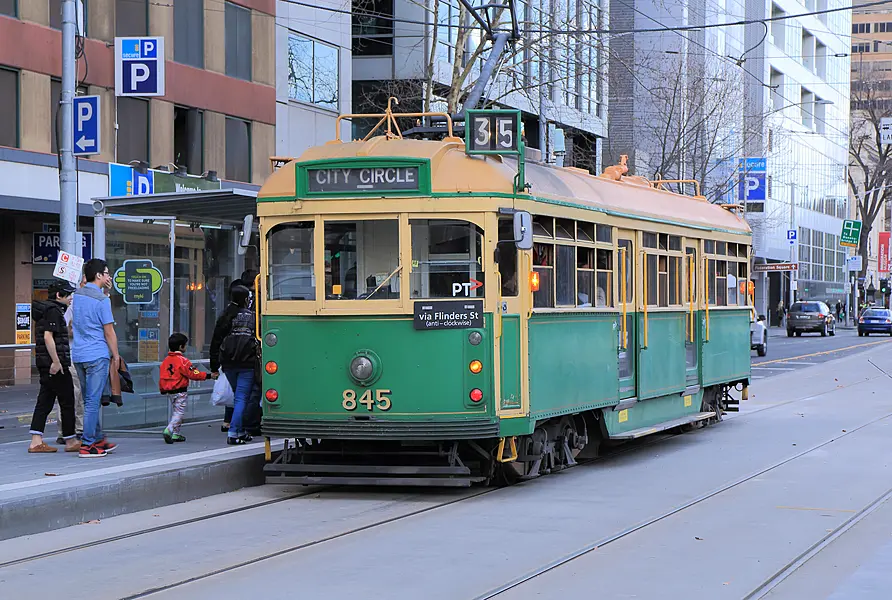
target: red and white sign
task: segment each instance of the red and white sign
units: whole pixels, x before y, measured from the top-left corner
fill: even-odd
[[[789,271],[798,271],[798,263],[758,263],[753,266],[753,272],[766,272]]]
[[[81,274],[84,264],[83,258],[60,250],[58,254],[58,258],[53,273],[54,277],[66,280],[76,287],[79,284],[81,279]]]
[[[879,232],[878,271],[882,274],[889,274],[890,252],[890,232]]]

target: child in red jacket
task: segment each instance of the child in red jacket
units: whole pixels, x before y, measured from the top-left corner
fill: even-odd
[[[197,381],[203,381],[209,378],[216,379],[215,375],[200,371],[183,355],[189,339],[184,333],[175,333],[169,337],[168,345],[170,352],[160,366],[159,390],[163,394],[169,395],[172,406],[172,418],[163,433],[164,441],[169,444],[176,442],[184,442],[186,438],[179,433],[186,408],[188,396],[188,388],[190,380]]]

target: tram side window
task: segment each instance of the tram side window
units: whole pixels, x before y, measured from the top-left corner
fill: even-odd
[[[412,243],[412,271],[410,279],[411,298],[422,298],[482,297],[484,293],[483,246],[483,233],[481,228],[467,221],[442,219],[433,220],[413,219],[410,223]],[[514,268],[516,272],[516,250],[513,243],[502,248],[508,265],[514,251]],[[512,284],[516,293],[516,275]],[[506,234],[506,238],[513,239],[513,233]]]
[[[518,295],[518,283],[517,279],[518,271],[518,252],[514,240],[513,219],[500,219],[498,225],[498,268],[501,279],[501,296],[506,297],[514,297]]]
[[[384,220],[326,221],[324,232],[325,272],[325,291],[327,300],[375,300],[399,298],[400,281],[399,264],[399,225],[396,219]]]
[[[298,222],[279,225],[272,229],[268,236],[269,260],[269,300],[315,300],[314,249],[313,245],[314,235],[314,222]]]
[[[594,262],[595,249],[591,248],[579,247],[577,250],[577,298],[578,306],[583,307],[593,307],[596,299],[595,294],[594,281],[595,277]]]
[[[646,301],[648,305],[663,307],[678,306],[682,304],[682,270],[681,237],[667,234],[659,234],[644,232],[642,236],[642,246],[648,249],[645,255],[647,294]]]
[[[534,243],[533,250],[533,258],[534,270],[539,276],[540,282],[539,291],[535,292],[534,297],[534,308],[547,308],[554,307],[554,280],[553,276],[554,264],[554,246],[550,244]]]
[[[575,261],[575,248],[572,246],[558,245],[556,248],[556,268],[555,272],[556,294],[556,306],[577,306],[574,295],[575,287],[574,275]]]

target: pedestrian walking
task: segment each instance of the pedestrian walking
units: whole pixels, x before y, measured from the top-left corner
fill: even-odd
[[[83,397],[80,385],[79,379],[74,371],[72,371],[72,382],[74,390],[75,422],[76,437],[80,440],[83,432]],[[59,445],[65,444],[62,429],[62,421],[60,409],[57,403],[55,411],[58,429],[58,436],[55,442]],[[70,302],[65,312],[64,317],[70,340],[73,336],[71,324],[73,312],[73,295],[72,302]],[[86,282],[82,275],[80,286],[78,287],[83,287]]]
[[[230,285],[229,293],[231,294],[233,289],[238,286],[243,286],[249,289],[249,295],[248,308],[254,309],[254,300],[256,296],[255,281],[259,272],[255,269],[245,269],[239,278],[234,280]],[[261,414],[259,398],[257,403],[258,411],[252,411],[247,420],[249,430],[259,435]],[[224,410],[224,421],[221,427],[221,432],[228,432],[234,408],[231,406],[226,406]]]
[[[778,319],[778,325],[781,329],[784,327],[785,307],[782,299],[777,305]]]
[[[177,332],[171,335],[168,342],[169,353],[160,366],[159,389],[162,394],[169,395],[172,408],[172,415],[168,425],[163,432],[165,443],[183,442],[187,439],[179,433],[187,405],[189,381],[203,381],[209,378],[215,379],[219,376],[200,371],[184,356],[188,338],[185,334]]]
[[[66,452],[78,452],[82,444],[76,439],[75,422],[74,391],[72,380],[70,346],[67,326],[64,317],[65,312],[71,302],[71,296],[74,291],[73,287],[64,282],[54,283],[49,286],[47,302],[37,304],[37,316],[36,355],[35,360],[40,378],[40,388],[30,427],[31,441],[28,449],[28,453],[55,453],[57,448],[47,445],[43,440],[47,418],[57,400],[61,411],[62,434]]]
[[[229,382],[234,394],[233,412],[228,431],[227,444],[232,445],[244,444],[252,440],[246,430],[244,418],[250,402],[259,402],[259,378],[254,376],[259,363],[258,347],[255,335],[255,313],[248,307],[250,292],[246,286],[235,286],[231,293],[231,303],[217,321],[211,343],[210,352],[211,372],[218,375],[221,367]]]
[[[840,301],[837,301],[835,306],[836,318],[836,319],[838,323],[840,321],[842,306]]]
[[[84,458],[103,457],[118,446],[108,441],[102,432],[100,421],[101,398],[108,382],[110,365],[119,366],[118,348],[110,300],[102,289],[111,287],[112,280],[106,261],[94,257],[84,265],[84,276],[87,283],[74,293],[72,327],[74,333],[71,347],[72,357],[79,378],[84,399],[84,429],[79,457]]]

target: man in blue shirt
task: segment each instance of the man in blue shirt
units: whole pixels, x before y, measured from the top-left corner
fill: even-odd
[[[109,379],[110,364],[115,366],[115,372],[120,361],[110,299],[104,294],[102,288],[111,288],[112,280],[107,264],[103,259],[93,258],[84,265],[84,274],[87,284],[75,292],[72,307],[72,319],[73,339],[71,346],[71,354],[81,386],[84,402],[84,426],[81,449],[79,454],[81,458],[101,457],[114,450],[117,445],[105,439],[100,426],[100,407],[101,397]]]

